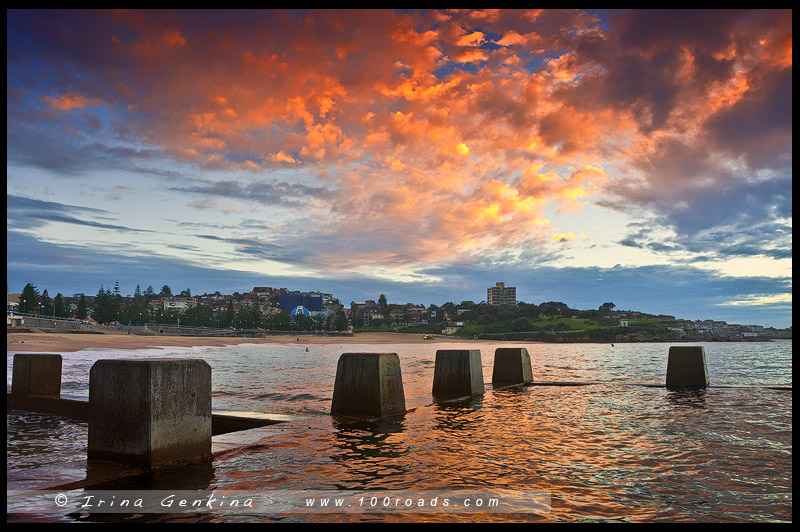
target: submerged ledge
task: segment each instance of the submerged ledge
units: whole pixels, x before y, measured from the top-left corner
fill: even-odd
[[[69,418],[80,421],[88,421],[89,402],[85,400],[65,398],[56,398],[29,396],[19,396],[7,393],[7,411],[20,411],[32,413],[55,415]],[[252,429],[284,422],[291,420],[291,416],[240,411],[212,411],[212,436]]]
[[[271,435],[284,424],[300,418],[286,415],[239,411],[214,411],[212,415],[212,460],[225,456],[260,448]],[[41,466],[34,476],[53,478],[52,482],[36,482],[34,486],[22,490],[63,490],[84,489],[101,486],[107,483],[153,474],[151,470],[141,467],[113,462],[88,461],[84,451],[80,459],[67,458],[66,462]],[[88,423],[88,401],[68,398],[22,397],[7,394],[7,413],[33,413],[70,418],[79,423]],[[170,468],[158,469],[159,474],[169,472]],[[24,480],[9,478],[9,483]]]

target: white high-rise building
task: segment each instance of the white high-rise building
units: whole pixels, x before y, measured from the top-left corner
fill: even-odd
[[[505,287],[504,282],[497,282],[495,287],[491,287],[487,289],[487,304],[492,305],[515,304],[517,303],[516,296],[516,287]]]

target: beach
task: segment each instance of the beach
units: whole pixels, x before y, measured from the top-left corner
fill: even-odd
[[[451,340],[445,339],[424,340],[422,334],[412,334],[381,332],[357,333],[353,336],[291,335],[270,336],[262,338],[228,337],[201,337],[160,335],[156,336],[144,336],[120,334],[82,334],[31,332],[29,333],[7,332],[7,351],[22,352],[73,352],[88,349],[104,349],[135,350],[156,347],[177,347],[220,346],[246,344],[274,344],[343,345],[436,343]]]

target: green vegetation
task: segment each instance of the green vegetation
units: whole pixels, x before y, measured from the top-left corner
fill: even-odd
[[[24,287],[19,299],[20,311],[34,314],[38,312],[39,298],[39,293],[37,288],[29,282]]]
[[[538,305],[522,302],[515,305],[491,305],[464,300],[458,304],[447,302],[441,305],[390,304],[383,293],[376,301],[352,302],[346,310],[336,299],[327,308],[327,314],[290,316],[287,311],[277,309],[277,294],[237,293],[223,296],[218,292],[193,298],[190,288],[182,290],[176,299],[170,286],[164,285],[157,294],[150,285],[143,293],[138,284],[133,296],[121,296],[119,282],[115,282],[113,289],[100,287],[95,297],[77,294],[70,298],[59,293],[51,300],[46,289],[40,295],[38,289],[29,282],[21,292],[19,310],[29,314],[84,319],[89,317],[102,324],[140,325],[144,324],[215,328],[258,329],[280,331],[344,331],[352,327],[354,332],[399,332],[413,334],[449,335],[460,338],[557,342],[597,342],[705,340],[726,339],[791,338],[791,328],[781,331],[753,326],[729,326],[723,322],[690,322],[672,317],[618,309],[613,302],[605,302],[596,309],[572,309],[562,302],[550,301]]]

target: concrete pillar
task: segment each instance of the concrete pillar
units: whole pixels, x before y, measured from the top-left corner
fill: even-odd
[[[516,384],[533,382],[532,370],[530,357],[526,348],[497,348],[495,354],[492,381],[493,384]]]
[[[61,386],[62,356],[58,354],[48,354],[18,353],[13,356],[12,383],[12,395],[20,397],[31,396],[39,396],[56,398],[60,397]]]
[[[340,415],[383,418],[406,414],[406,408],[399,356],[395,353],[344,353],[339,358],[331,408],[331,415]]]
[[[212,417],[211,412],[211,368],[206,361],[195,359],[117,359],[113,360],[98,360],[90,369],[89,395],[88,460],[104,460],[136,465],[150,470],[211,460]]]
[[[448,396],[455,397],[480,395],[484,393],[484,386],[482,369],[481,354],[480,350],[437,350],[436,354],[432,395],[442,397]]]
[[[704,347],[700,346],[670,346],[669,353],[666,380],[666,386],[671,387],[706,387],[709,383],[708,371],[705,356]]]

